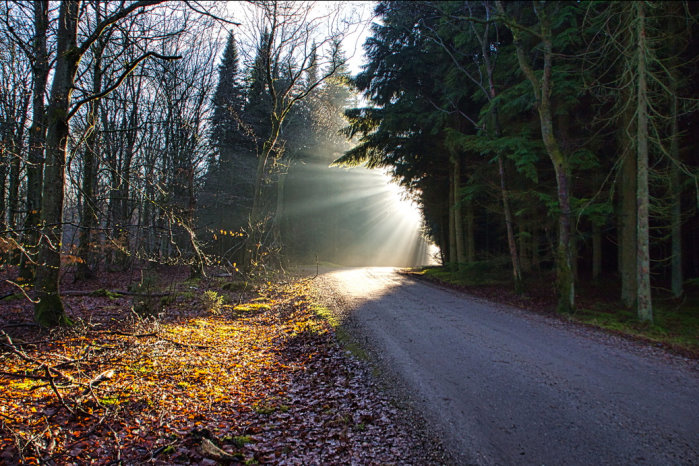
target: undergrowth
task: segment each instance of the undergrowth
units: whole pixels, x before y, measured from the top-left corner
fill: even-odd
[[[639,323],[634,309],[626,309],[616,297],[615,287],[585,282],[580,282],[578,286],[577,310],[566,318],[573,321],[666,346],[682,354],[694,357],[699,357],[699,288],[688,282],[686,288],[687,295],[680,301],[672,299],[659,292],[654,296],[653,309],[653,323]],[[458,270],[447,267],[427,267],[411,271],[411,275],[447,285],[465,289],[469,292],[491,300],[550,314],[555,307],[555,298],[549,274],[542,274],[537,277],[528,277],[526,290],[523,295],[516,295],[513,290],[510,272],[500,261],[483,261],[464,265]]]

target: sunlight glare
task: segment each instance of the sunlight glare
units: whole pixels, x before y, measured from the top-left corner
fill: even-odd
[[[429,243],[422,234],[422,216],[417,205],[409,199],[402,187],[392,181],[388,175],[379,171],[355,167],[352,171],[362,176],[362,182],[354,185],[354,189],[345,195],[357,199],[361,198],[368,215],[368,221],[362,229],[363,233],[347,251],[347,265],[406,266],[430,265],[435,263]]]

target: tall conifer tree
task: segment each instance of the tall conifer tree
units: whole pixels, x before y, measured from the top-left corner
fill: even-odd
[[[213,102],[214,111],[212,121],[211,137],[215,152],[221,165],[230,163],[236,150],[239,150],[243,137],[244,132],[242,122],[245,99],[243,87],[240,82],[239,71],[239,60],[237,46],[234,35],[230,33],[219,69],[219,81],[214,95]]]

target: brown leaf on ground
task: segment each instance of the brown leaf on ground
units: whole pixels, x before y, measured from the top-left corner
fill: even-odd
[[[171,269],[161,272],[156,291],[169,291],[172,295],[157,314],[146,317],[134,314],[132,296],[71,296],[64,299],[69,316],[77,323],[74,327],[46,332],[31,326],[32,304],[22,299],[0,300],[0,328],[8,333],[0,348],[0,463],[108,464],[113,462],[167,464],[211,464],[240,461],[267,464],[421,464],[425,462],[414,433],[401,421],[401,414],[374,384],[365,365],[349,357],[336,342],[333,328],[315,314],[307,282],[297,281],[283,286],[270,283],[253,293],[225,291],[222,280],[187,281],[184,270]],[[123,288],[132,278],[123,274],[110,274],[74,289]],[[217,313],[208,312],[200,298],[209,289],[222,295],[225,303]]]

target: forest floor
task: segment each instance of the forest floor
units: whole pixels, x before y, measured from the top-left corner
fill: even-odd
[[[410,424],[404,413],[377,384],[367,364],[353,357],[337,341],[334,328],[318,314],[320,310],[311,297],[309,280],[296,279],[271,280],[255,285],[227,278],[188,279],[186,269],[170,267],[151,274],[103,273],[96,279],[75,283],[66,275],[62,283],[67,314],[75,325],[47,331],[32,324],[32,304],[6,281],[17,271],[5,267],[0,289],[0,349],[0,463],[47,464],[173,464],[433,464],[440,461],[438,448]],[[138,283],[135,295],[112,293]]]
[[[460,272],[454,272],[442,267],[430,267],[405,270],[405,274],[465,292],[471,295],[494,302],[504,304],[602,329],[615,334],[665,348],[680,355],[699,360],[699,288],[696,284],[687,286],[683,297],[679,300],[670,297],[666,291],[654,289],[654,320],[652,324],[639,322],[633,309],[626,309],[618,299],[619,285],[613,280],[602,280],[595,282],[580,280],[576,285],[576,310],[573,314],[565,315],[556,314],[555,277],[552,273],[542,273],[526,282],[524,293],[517,294],[509,276],[509,271],[483,263],[477,263],[472,267]]]

